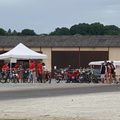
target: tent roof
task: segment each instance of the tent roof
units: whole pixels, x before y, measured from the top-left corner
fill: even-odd
[[[0,59],[13,59],[11,58],[16,59],[26,59],[24,60],[29,59],[45,59],[48,57],[44,54],[41,54],[34,51],[30,49],[21,43],[18,44],[18,45],[9,51],[5,53],[0,55]]]

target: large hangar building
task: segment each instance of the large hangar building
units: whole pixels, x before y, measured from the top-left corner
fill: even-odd
[[[57,66],[57,68],[64,68],[70,65],[74,68],[85,67],[87,67],[89,62],[94,61],[108,60],[120,60],[120,36],[87,36],[76,35],[72,36],[0,36],[0,54],[4,53],[8,51],[17,45],[17,44],[22,43],[30,48],[35,51],[38,52],[46,54],[49,57],[43,62],[45,63],[48,70],[51,70],[55,67],[53,66]],[[0,63],[1,64],[4,62],[2,61]]]

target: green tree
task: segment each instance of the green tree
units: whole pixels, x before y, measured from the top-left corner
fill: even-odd
[[[0,36],[2,36],[6,35],[6,31],[4,29],[0,28]]]
[[[90,26],[90,30],[89,31],[90,35],[104,35],[104,25],[99,23],[100,22],[95,22],[97,23],[92,23]]]
[[[79,29],[78,25],[74,25],[70,28],[70,32],[72,36],[73,35],[78,34]]]
[[[120,28],[116,27],[118,26],[112,25],[106,25],[104,29],[105,29],[105,34],[108,35],[120,35]]]
[[[7,35],[12,35],[12,33],[11,29],[8,29]]]
[[[50,33],[50,35],[70,35],[70,32],[68,28],[64,27],[60,28],[56,28],[55,31]]]
[[[80,24],[72,26],[70,29],[70,33],[73,35],[77,34],[84,35],[88,35],[89,33],[89,31],[90,25],[85,23],[80,23]]]
[[[23,31],[22,29],[21,35],[31,35],[32,36],[37,34],[33,31],[35,30],[25,29]]]
[[[16,30],[13,30],[12,34],[13,36],[17,36],[18,34]]]

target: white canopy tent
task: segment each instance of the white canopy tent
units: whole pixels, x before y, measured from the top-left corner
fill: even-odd
[[[47,55],[39,53],[36,52],[30,49],[21,43],[18,44],[18,45],[9,51],[0,55],[0,60],[9,60],[10,62],[10,74],[11,72],[11,65],[12,63],[17,61],[18,60],[23,60],[38,59],[47,59]]]
[[[9,51],[0,55],[0,59],[9,60],[15,59],[18,60],[22,60],[37,59],[46,59],[47,57],[47,55],[38,53],[30,49],[21,43],[18,44],[18,45]]]

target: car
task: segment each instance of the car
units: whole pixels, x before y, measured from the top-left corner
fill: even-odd
[[[91,76],[91,82],[95,83],[99,83],[99,82],[101,79],[100,68],[94,68],[92,73]]]

